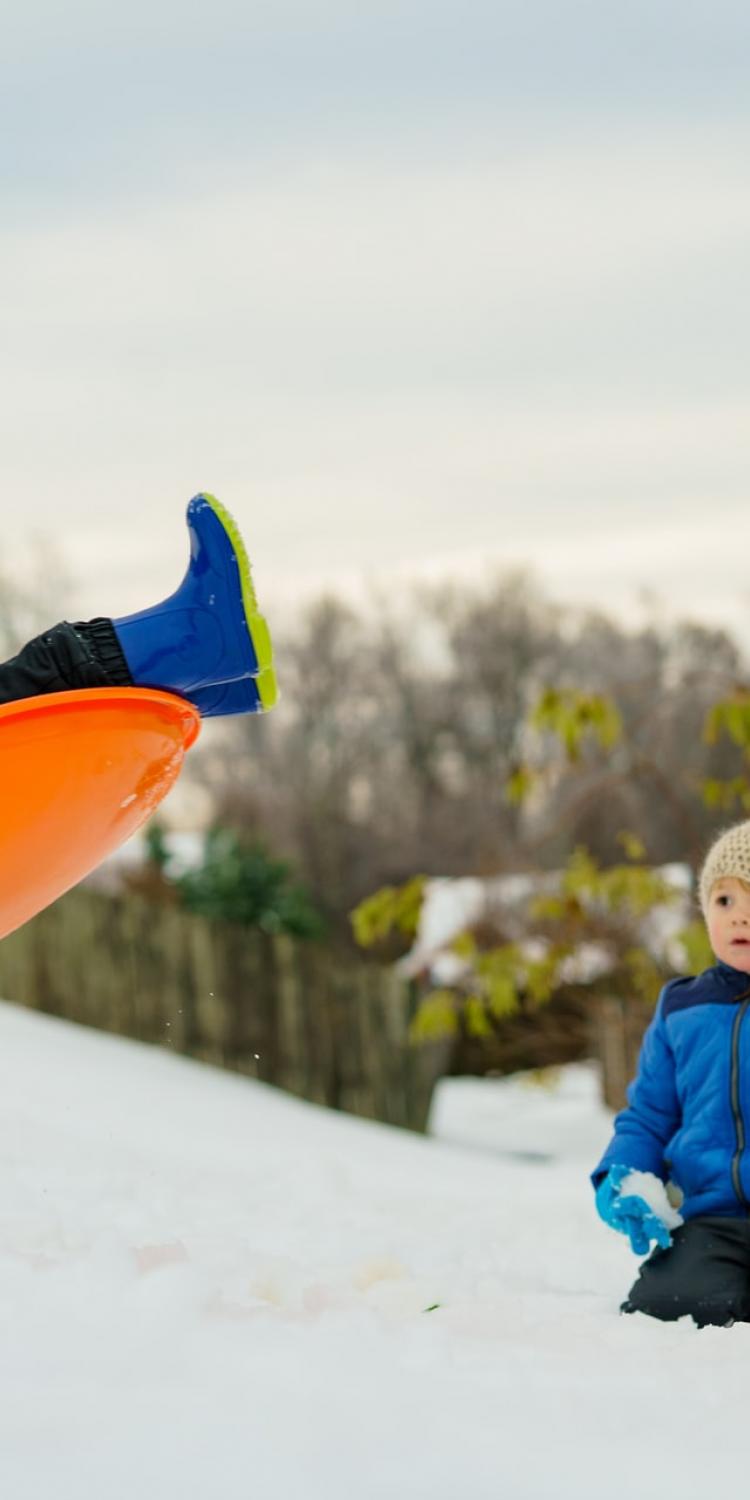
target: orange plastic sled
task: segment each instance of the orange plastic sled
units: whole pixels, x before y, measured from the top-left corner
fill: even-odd
[[[0,706],[0,938],[5,937],[77,883],[143,824],[175,783],[185,755],[200,731],[200,714],[190,703],[174,695],[142,688],[112,688],[54,694]]]

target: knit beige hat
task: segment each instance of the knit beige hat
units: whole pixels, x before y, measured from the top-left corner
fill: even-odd
[[[707,916],[709,900],[713,884],[723,877],[736,877],[750,884],[750,819],[731,827],[718,837],[708,851],[699,876],[699,894],[703,916]]]

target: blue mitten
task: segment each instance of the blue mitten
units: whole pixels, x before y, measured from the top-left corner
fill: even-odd
[[[668,1248],[671,1242],[670,1230],[665,1222],[657,1215],[643,1198],[634,1194],[622,1195],[621,1185],[632,1169],[626,1166],[614,1165],[596,1190],[596,1208],[602,1220],[615,1230],[628,1236],[633,1252],[638,1255],[647,1255],[652,1239],[663,1249]]]

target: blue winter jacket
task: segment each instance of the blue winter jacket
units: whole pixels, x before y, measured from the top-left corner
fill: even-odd
[[[674,1181],[685,1196],[679,1210],[685,1219],[704,1214],[743,1216],[750,1212],[750,976],[720,961],[696,977],[674,979],[663,987],[653,1019],[644,1036],[636,1078],[627,1091],[629,1106],[616,1116],[614,1136],[591,1177],[596,1187],[612,1165],[618,1163]]]

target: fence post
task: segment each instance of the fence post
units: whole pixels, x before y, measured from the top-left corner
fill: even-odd
[[[593,1016],[594,1050],[601,1067],[603,1100],[610,1109],[618,1111],[627,1105],[626,1088],[636,1075],[639,1053],[643,1034],[653,1014],[645,1005],[616,996],[600,998],[595,1004]]]

